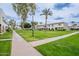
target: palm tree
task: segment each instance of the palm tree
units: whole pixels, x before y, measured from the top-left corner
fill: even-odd
[[[32,18],[32,35],[34,38],[34,22],[33,24],[34,20],[35,12],[36,8],[36,4],[34,3],[29,3],[30,11],[30,15]]]
[[[45,8],[46,9],[42,10],[42,14],[39,15],[44,15],[45,17],[45,31],[47,28],[47,22],[48,16],[52,16],[52,10],[51,12],[49,7],[49,9]]]
[[[26,21],[27,15],[29,11],[29,7],[27,3],[13,3],[12,5],[14,10],[18,15],[18,17],[19,15],[22,20],[22,22],[24,22]],[[22,28],[24,28],[24,23],[22,24]]]

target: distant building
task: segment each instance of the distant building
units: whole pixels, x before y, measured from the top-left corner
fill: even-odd
[[[79,30],[79,23],[73,23],[75,24],[70,24],[70,26],[69,26],[71,30]]]
[[[74,23],[74,24],[63,22],[59,22],[55,23],[47,24],[46,29],[53,30],[79,30],[79,23]],[[40,25],[42,24],[38,25],[36,25],[35,28],[38,29],[42,29],[40,30],[45,29],[45,25],[44,24]]]
[[[67,23],[63,22],[59,22],[55,23],[47,24],[47,27],[46,28],[50,30],[70,30],[70,29]],[[37,24],[36,29],[44,29],[45,27],[45,25],[38,25]]]

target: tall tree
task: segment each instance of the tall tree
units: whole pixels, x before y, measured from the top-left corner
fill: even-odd
[[[34,20],[35,12],[36,8],[36,4],[34,3],[29,3],[30,11],[30,15],[32,18],[32,35],[34,38],[34,22],[33,24]]]
[[[13,3],[12,5],[14,10],[18,15],[18,17],[19,15],[22,20],[22,22],[25,22],[27,17],[27,15],[29,11],[29,7],[27,3]],[[23,29],[24,28],[24,24],[22,24]]]
[[[45,17],[45,31],[47,28],[47,22],[48,16],[52,16],[52,11],[51,11],[49,7],[49,9],[45,8],[46,9],[42,10],[42,14],[39,15],[44,15]]]
[[[11,26],[12,29],[15,29],[16,23],[17,22],[13,19],[10,20],[8,25]]]

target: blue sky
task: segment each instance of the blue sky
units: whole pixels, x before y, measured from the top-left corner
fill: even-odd
[[[71,22],[72,21],[79,22],[79,4],[77,3],[37,3],[36,5],[37,7],[35,17],[35,21],[39,22],[43,22],[43,24],[45,20],[44,16],[40,16],[40,15],[42,12],[41,11],[45,8],[50,8],[53,13],[53,15],[48,17],[48,23],[59,22],[64,22],[62,21],[67,22]],[[17,15],[13,9],[12,8],[11,4],[7,4],[9,3],[5,4],[0,4],[0,8],[4,10],[2,11],[4,11],[6,15],[13,17],[14,17],[17,22],[17,23],[21,21],[22,20],[18,17],[20,16],[17,16]],[[28,15],[27,21],[31,22],[32,21],[30,16]]]

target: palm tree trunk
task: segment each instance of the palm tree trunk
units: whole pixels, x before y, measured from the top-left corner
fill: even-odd
[[[22,29],[24,29],[24,21],[22,21]]]
[[[45,22],[45,31],[47,28],[47,17],[46,15]]]
[[[23,21],[22,28],[25,29],[24,27],[25,19],[23,19]]]
[[[22,27],[24,30],[24,24],[23,22]]]
[[[34,15],[32,15],[32,37],[34,37],[34,22],[33,24],[34,20]]]

